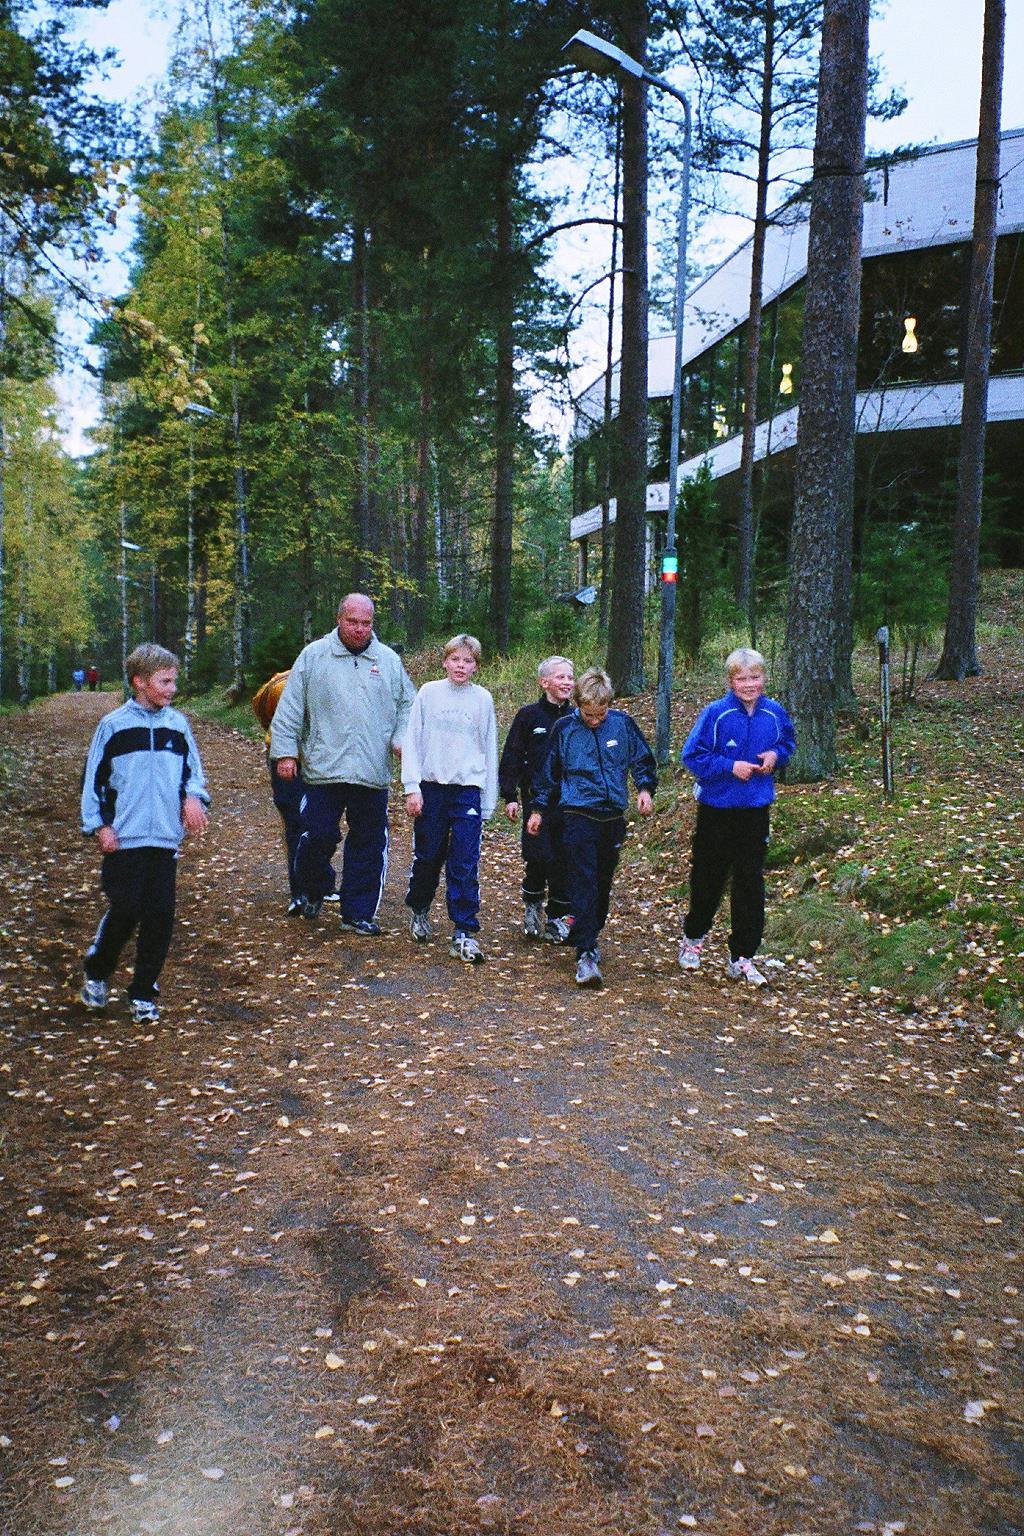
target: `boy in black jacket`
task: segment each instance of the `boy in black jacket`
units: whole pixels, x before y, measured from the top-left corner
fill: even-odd
[[[561,842],[561,817],[557,806],[553,806],[537,832],[530,832],[527,823],[532,808],[533,787],[547,753],[550,735],[555,723],[570,711],[575,669],[570,659],[557,655],[546,658],[538,666],[538,679],[542,691],[539,700],[518,710],[508,734],[499,764],[499,786],[508,819],[514,823],[522,812],[522,855],[524,862],[522,893],[524,905],[523,931],[528,939],[543,937],[550,943],[567,943],[572,929],[565,860]],[[546,921],[544,900],[547,891]]]
[[[563,839],[575,925],[572,938],[577,952],[576,984],[598,988],[603,984],[599,963],[598,937],[607,919],[611,886],[624,836],[630,775],[636,788],[636,808],[643,817],[651,814],[657,781],[656,760],[641,731],[628,713],[610,707],[614,695],[610,677],[599,668],[590,668],[579,680],[574,691],[578,708],[553,727],[550,749],[534,787],[534,810],[527,825],[531,833],[538,830],[557,796],[563,817]]]

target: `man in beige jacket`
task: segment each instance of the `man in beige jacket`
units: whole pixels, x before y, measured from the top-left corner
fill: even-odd
[[[397,653],[379,641],[373,631],[374,605],[367,595],[352,592],[340,603],[336,629],[304,648],[293,666],[272,721],[270,752],[280,778],[287,780],[300,772],[306,788],[300,807],[300,833],[294,864],[304,917],[314,918],[333,883],[330,860],[341,839],[340,824],[343,814],[347,823],[340,890],[341,926],[364,936],[380,933],[376,915],[386,875],[388,839],[387,808],[392,752],[400,753],[415,690]]]

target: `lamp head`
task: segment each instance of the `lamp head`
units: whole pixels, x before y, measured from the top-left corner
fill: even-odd
[[[575,67],[601,75],[625,74],[639,79],[644,78],[645,72],[642,66],[633,58],[606,40],[582,28],[576,32],[562,50],[563,56]]]

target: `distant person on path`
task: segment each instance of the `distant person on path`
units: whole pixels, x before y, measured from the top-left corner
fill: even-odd
[[[363,936],[381,933],[376,917],[386,875],[388,839],[387,807],[391,752],[400,753],[415,689],[398,655],[373,633],[374,605],[367,595],[351,592],[339,606],[336,629],[304,648],[292,668],[271,723],[270,758],[277,763],[277,777],[287,783],[300,775],[305,787],[300,804],[300,831],[293,867],[303,916],[314,919],[335,883],[330,861],[341,839],[341,815],[347,822],[340,893],[341,927]]]
[[[110,979],[126,940],[138,929],[134,974],[128,992],[132,1018],[139,1023],[158,1019],[158,979],[168,952],[173,930],[178,849],[185,833],[198,834],[206,828],[209,798],[198,750],[186,718],[170,705],[177,689],[178,658],[165,648],[148,642],[136,648],[126,659],[126,676],[135,697],[102,718],[96,729],[87,757],[81,800],[82,831],[94,839],[103,856],[100,882],[109,905],[84,960],[85,981],[79,998],[89,1010],[107,1007]]]
[[[276,673],[262,685],[252,699],[252,706],[256,719],[264,730],[273,803],[281,818],[285,838],[290,896],[287,908],[288,916],[302,913],[302,900],[294,869],[295,855],[300,835],[300,804],[306,789],[300,774],[283,780],[278,773],[276,761],[270,757],[270,728],[277,705],[290,673],[286,670]],[[324,901],[337,903],[339,899],[331,869],[331,888],[324,897]]]
[[[534,784],[548,751],[550,735],[556,722],[570,712],[574,681],[574,665],[567,657],[554,655],[541,662],[537,670],[541,693],[539,700],[520,709],[512,722],[499,763],[499,786],[508,819],[514,823],[522,814],[522,855],[524,862],[522,897],[524,905],[523,931],[527,938],[543,938],[552,943],[566,943],[571,936],[572,922],[564,852],[561,839],[562,821],[558,806],[552,805],[536,834],[527,830]]]
[[[769,807],[775,796],[774,772],[785,765],[795,749],[794,727],[783,705],[764,695],[765,661],[755,649],[739,648],[730,653],[725,664],[729,687],[724,697],[708,705],[700,714],[681,752],[682,761],[696,779],[697,818],[692,847],[689,908],[685,918],[678,964],[685,970],[699,969],[702,950],[727,884],[731,880],[728,976],[754,986],[764,986],[768,980],[753,962],[763,937],[765,908],[764,861],[769,832]]]
[[[444,679],[422,685],[411,712],[402,761],[402,777],[408,815],[414,819],[413,861],[405,904],[411,909],[410,930],[415,940],[425,942],[431,935],[429,909],[445,868],[447,912],[454,928],[448,953],[472,965],[485,959],[478,941],[480,896],[478,875],[482,825],[494,813],[498,789],[497,726],[492,694],[472,681],[481,659],[480,641],[468,634],[458,634],[446,643],[443,654]]]
[[[80,667],[76,667],[72,673],[72,679],[74,691],[78,692],[82,691],[86,677],[85,670]]]
[[[91,663],[86,670],[85,677],[89,690],[94,692],[98,689],[100,681],[100,674],[94,663]]]
[[[598,667],[585,671],[574,687],[577,708],[553,727],[550,748],[534,788],[534,811],[528,819],[528,830],[536,834],[556,803],[561,806],[570,903],[575,919],[571,938],[577,953],[576,984],[596,988],[603,985],[598,940],[608,915],[611,887],[626,829],[624,815],[628,802],[630,774],[637,791],[636,806],[642,816],[651,814],[657,782],[656,761],[642,732],[626,711],[610,708],[614,695],[610,677]]]

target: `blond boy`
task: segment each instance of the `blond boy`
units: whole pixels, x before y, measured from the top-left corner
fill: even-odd
[[[792,723],[783,705],[764,695],[765,661],[755,649],[737,648],[726,659],[727,693],[702,711],[681,751],[682,761],[696,779],[697,819],[693,838],[689,906],[685,919],[678,964],[685,970],[699,969],[702,949],[728,881],[730,885],[731,919],[729,977],[762,987],[767,979],[754,962],[764,930],[765,894],[763,867],[769,831],[769,807],[775,796],[774,772],[788,761],[796,745]]]
[[[590,668],[575,685],[576,710],[555,725],[551,735],[551,745],[534,790],[534,809],[527,827],[536,833],[556,802],[560,806],[571,903],[575,921],[571,938],[577,953],[576,984],[598,988],[603,984],[597,940],[608,915],[611,886],[625,832],[624,813],[628,803],[630,775],[637,791],[636,806],[641,815],[650,815],[657,782],[656,761],[639,727],[625,711],[611,708],[613,689],[609,676],[599,668]]]
[[[445,678],[422,685],[413,704],[403,747],[402,776],[408,814],[414,821],[413,863],[405,902],[410,909],[410,930],[414,939],[423,943],[431,936],[429,909],[444,868],[447,908],[453,927],[449,953],[471,965],[485,959],[478,941],[480,896],[478,876],[482,823],[494,813],[497,796],[497,723],[491,694],[472,680],[481,662],[481,645],[475,637],[461,632],[446,643],[441,660]]]
[[[526,938],[541,938],[556,944],[568,942],[572,931],[571,909],[568,898],[566,866],[561,841],[561,816],[553,806],[537,832],[531,834],[527,824],[532,808],[533,786],[546,757],[554,724],[570,712],[575,679],[572,660],[555,654],[538,664],[540,699],[519,709],[510,727],[499,763],[499,786],[508,819],[513,823],[522,816],[523,900],[524,906],[523,929]]]
[[[105,716],[96,728],[87,758],[81,800],[82,833],[94,839],[103,857],[100,882],[109,905],[84,960],[85,981],[79,998],[89,1010],[106,1008],[111,977],[127,939],[138,928],[134,973],[127,995],[135,1022],[156,1021],[158,982],[173,932],[177,853],[184,833],[199,834],[206,828],[209,798],[198,750],[186,718],[170,705],[177,688],[178,658],[165,648],[151,643],[138,646],[126,659],[126,673],[134,698]]]

